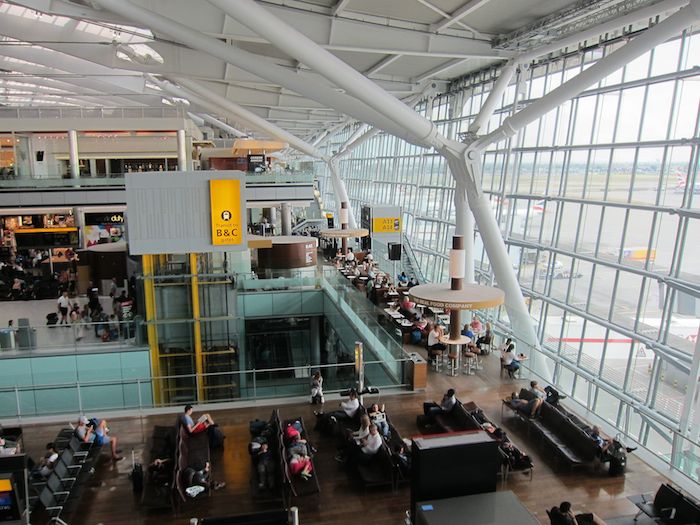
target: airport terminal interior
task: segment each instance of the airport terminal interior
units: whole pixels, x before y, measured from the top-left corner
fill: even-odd
[[[364,521],[378,525],[602,525],[700,525],[700,0],[0,0],[0,521],[14,524],[339,525]]]

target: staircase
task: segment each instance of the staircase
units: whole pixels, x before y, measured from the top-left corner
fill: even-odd
[[[419,284],[423,284],[427,282],[426,278],[421,269],[410,242],[406,234],[402,234],[402,244],[403,246],[401,260],[401,265],[403,269],[409,277],[412,275],[418,280]]]

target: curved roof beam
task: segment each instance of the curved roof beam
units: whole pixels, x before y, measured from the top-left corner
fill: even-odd
[[[172,83],[165,82],[152,77],[148,77],[162,89],[175,96],[188,99],[200,106],[214,108],[217,113],[225,112],[232,115],[237,119],[249,124],[251,128],[257,129],[287,143],[292,147],[310,156],[326,160],[327,158],[324,153],[292,134],[265,120],[235,103],[215,93],[198,83],[188,79],[180,78],[172,79]],[[174,82],[181,85],[177,87]]]
[[[140,23],[157,32],[164,34],[184,44],[208,53],[259,76],[353,117],[359,120],[370,123],[410,142],[426,146],[432,146],[415,129],[404,127],[385,117],[383,113],[375,110],[372,105],[368,105],[353,97],[345,94],[345,89],[338,89],[325,82],[311,83],[307,78],[303,78],[254,54],[234,48],[219,40],[209,37],[171,19],[138,6],[128,1],[118,0],[92,0],[97,4]],[[236,2],[236,6],[242,10],[244,6]]]
[[[226,0],[207,0],[212,4],[218,7],[225,13],[265,38],[279,49],[292,56],[327,78],[354,97],[388,119],[395,122],[402,130],[401,136],[405,136],[408,130],[424,144],[431,146],[438,130],[433,123],[414,112],[399,100],[388,93],[372,81],[292,27],[285,23],[253,0],[238,0],[234,5]],[[364,118],[359,119],[368,122],[373,122]],[[102,3],[106,0],[96,0]]]

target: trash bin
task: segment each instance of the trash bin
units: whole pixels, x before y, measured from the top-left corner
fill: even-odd
[[[412,390],[425,390],[427,386],[427,363],[418,353],[412,352],[407,355],[411,360],[406,362],[408,368],[406,371],[408,385],[411,385]]]
[[[36,345],[36,331],[30,325],[29,319],[25,318],[18,319],[16,337],[15,337],[17,346],[19,349],[28,350],[34,349]]]
[[[5,349],[10,349],[14,348],[15,344],[15,334],[13,329],[9,328],[4,329],[0,330],[0,348]]]

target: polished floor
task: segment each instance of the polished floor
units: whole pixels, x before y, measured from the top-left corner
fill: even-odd
[[[430,371],[428,392],[380,397],[397,428],[405,438],[418,434],[415,419],[424,400],[438,399],[447,388],[454,387],[462,401],[475,400],[494,422],[500,422],[512,440],[534,458],[535,468],[533,479],[518,473],[511,474],[506,483],[499,483],[499,490],[512,490],[541,523],[548,523],[545,510],[564,499],[572,501],[577,510],[597,513],[605,519],[633,515],[636,509],[626,498],[630,495],[654,491],[664,479],[632,454],[625,477],[609,477],[605,469],[570,472],[541,454],[537,444],[528,440],[525,433],[507,412],[501,422],[500,398],[526,384],[525,380],[500,379],[498,356],[492,355],[485,358],[485,367],[472,376],[450,377]],[[142,510],[132,494],[128,473],[131,467],[130,457],[132,448],[139,460],[153,424],[170,424],[175,419],[173,415],[111,420],[112,434],[118,436],[127,459],[114,465],[105,457],[95,474],[95,486],[86,490],[81,502],[83,510],[70,523],[76,525],[134,525],[187,524],[191,517],[220,516],[263,510],[274,506],[274,502],[252,498],[250,487],[251,464],[247,451],[249,421],[254,418],[267,419],[272,411],[268,406],[211,412],[227,436],[224,451],[214,455],[214,479],[226,481],[227,486],[206,500],[188,502],[178,518],[169,512],[149,513]],[[315,462],[322,492],[318,496],[295,499],[292,504],[299,506],[301,523],[324,525],[334,525],[366,522],[375,525],[400,525],[409,504],[409,489],[406,485],[394,494],[390,488],[364,490],[333,458],[336,449],[330,440],[311,432],[319,451]],[[25,427],[26,445],[30,453],[37,454],[61,425]],[[280,406],[282,418],[303,416],[312,426],[314,418],[312,405],[300,403]],[[373,402],[378,396],[366,396],[365,404]],[[327,402],[327,410],[338,402]],[[633,523],[631,519],[614,523]]]

